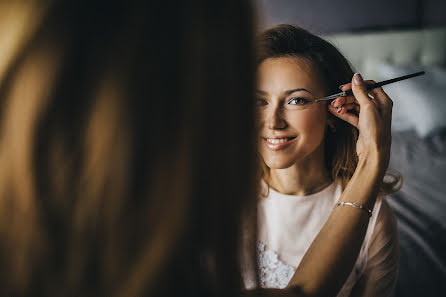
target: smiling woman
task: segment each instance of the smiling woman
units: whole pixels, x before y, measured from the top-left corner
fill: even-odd
[[[282,288],[287,287],[308,248],[329,217],[334,206],[352,178],[362,152],[362,135],[357,133],[360,124],[356,119],[360,109],[357,99],[353,96],[335,99],[331,104],[316,99],[338,92],[341,85],[351,80],[353,72],[345,58],[330,44],[302,29],[289,25],[280,25],[262,33],[259,37],[257,47],[257,89],[256,106],[258,118],[258,148],[262,170],[261,193],[258,205],[259,250],[261,283],[262,287]],[[353,270],[338,296],[391,296],[396,277],[398,258],[398,241],[394,216],[384,199],[379,199],[376,204],[364,209],[372,215],[359,257]],[[392,182],[381,186],[381,196],[396,190],[397,176]],[[339,205],[359,205],[348,202]]]

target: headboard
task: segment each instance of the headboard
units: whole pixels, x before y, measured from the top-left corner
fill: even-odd
[[[376,67],[381,63],[398,64],[396,65],[409,64],[415,64],[424,66],[433,65],[446,65],[446,27],[428,29],[397,31],[387,31],[375,33],[352,33],[328,35],[322,37],[333,43],[346,57],[351,62],[352,66],[366,78],[377,80],[381,79]]]

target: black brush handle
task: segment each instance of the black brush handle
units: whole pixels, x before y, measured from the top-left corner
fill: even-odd
[[[425,71],[421,71],[415,73],[399,77],[391,79],[376,83],[366,85],[366,89],[369,90],[371,90],[375,88],[381,87],[381,86],[396,82],[407,79],[425,74]],[[346,96],[348,96],[353,95],[353,91],[351,89],[346,91],[345,90]]]

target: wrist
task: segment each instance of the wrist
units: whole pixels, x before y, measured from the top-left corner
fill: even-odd
[[[369,209],[373,209],[383,178],[385,170],[383,170],[381,165],[382,161],[379,156],[379,154],[374,154],[365,156],[359,160],[354,173],[352,177],[344,191],[347,195],[341,198],[340,202],[352,202],[360,204]]]
[[[369,156],[371,157],[361,159],[359,160],[354,174],[352,178],[358,179],[367,184],[371,187],[379,187],[380,183],[381,183],[385,173],[385,169],[383,169],[382,162],[379,156]]]
[[[374,177],[378,178],[382,175],[383,176],[386,171],[388,166],[389,158],[388,154],[383,153],[377,150],[369,152],[365,153],[365,152],[361,154],[358,158],[357,171],[363,171],[370,175],[370,177]]]

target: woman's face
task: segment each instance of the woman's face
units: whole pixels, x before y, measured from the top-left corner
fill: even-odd
[[[259,150],[262,157],[267,166],[272,169],[282,169],[287,168],[307,158],[323,158],[323,142],[327,121],[328,114],[326,102],[314,102],[315,99],[324,97],[325,93],[323,87],[316,74],[311,68],[309,63],[300,58],[292,57],[266,59],[259,65],[257,75],[257,95],[256,104],[259,120]]]

